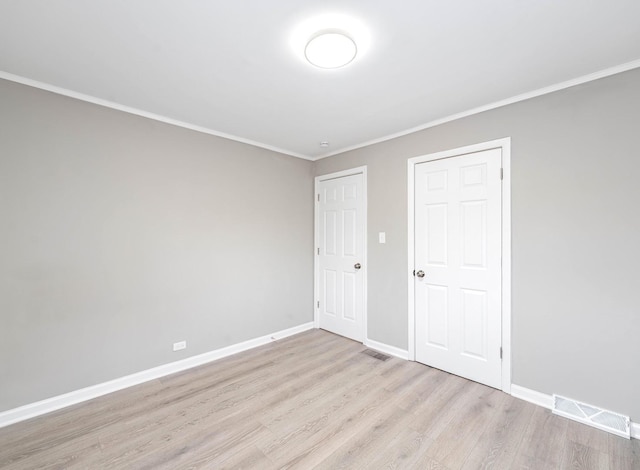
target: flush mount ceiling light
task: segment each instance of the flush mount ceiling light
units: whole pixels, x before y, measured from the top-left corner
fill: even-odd
[[[355,57],[357,53],[357,47],[354,41],[347,35],[341,32],[333,31],[326,31],[318,34],[311,39],[307,44],[305,48],[305,57],[311,64],[321,68],[327,69],[340,68],[350,63]]]
[[[298,24],[291,33],[290,43],[295,55],[301,58],[307,65],[310,63],[319,68],[328,69],[340,68],[356,60],[360,61],[366,55],[371,43],[371,37],[367,27],[359,20],[353,17],[335,13],[330,13],[309,18]]]

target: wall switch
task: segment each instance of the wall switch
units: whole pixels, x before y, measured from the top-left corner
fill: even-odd
[[[384,232],[379,232],[379,243],[382,244],[386,243],[386,233]]]
[[[181,350],[186,349],[186,341],[181,341],[173,344],[173,351],[177,351]]]

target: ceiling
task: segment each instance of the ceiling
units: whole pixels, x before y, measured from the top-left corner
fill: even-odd
[[[183,125],[312,160],[420,128],[448,117],[606,69],[623,70],[640,66],[640,2],[636,0],[404,0],[396,2],[389,0],[134,0],[0,0],[0,76],[99,102]],[[313,32],[299,29],[315,19],[343,21],[346,16],[356,21],[360,55],[346,67],[333,70],[316,69],[303,59],[304,39]],[[330,148],[320,148],[319,141],[330,141]],[[295,51],[292,42],[296,39],[303,42]]]

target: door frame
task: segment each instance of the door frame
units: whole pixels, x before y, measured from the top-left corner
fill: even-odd
[[[368,262],[368,251],[367,247],[368,231],[367,215],[368,209],[367,182],[367,165],[315,177],[314,186],[314,295],[313,305],[314,317],[314,328],[319,329],[319,310],[318,306],[319,298],[319,232],[320,228],[319,217],[319,186],[321,182],[325,181],[358,174],[362,174],[363,178],[363,185],[364,211],[363,215],[364,235],[364,252],[361,273],[364,277],[363,282],[363,329],[362,333],[363,345],[367,340],[367,328],[368,310],[367,306]]]
[[[503,175],[501,196],[502,210],[502,260],[501,305],[502,330],[501,334],[502,344],[502,366],[501,389],[508,394],[511,390],[511,141],[510,137],[476,144],[411,158],[408,161],[408,268],[408,354],[409,360],[415,361],[415,288],[413,272],[414,266],[415,202],[415,169],[417,164],[498,148],[502,149],[502,161]]]

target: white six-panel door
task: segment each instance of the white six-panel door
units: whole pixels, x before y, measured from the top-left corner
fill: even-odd
[[[317,232],[317,278],[317,309],[320,328],[361,342],[364,338],[364,257],[365,235],[364,216],[365,204],[363,188],[363,173],[353,175],[318,181]]]
[[[496,388],[501,388],[501,150],[500,148],[417,164],[415,168],[415,234],[414,261],[415,271],[415,354],[418,361]]]

